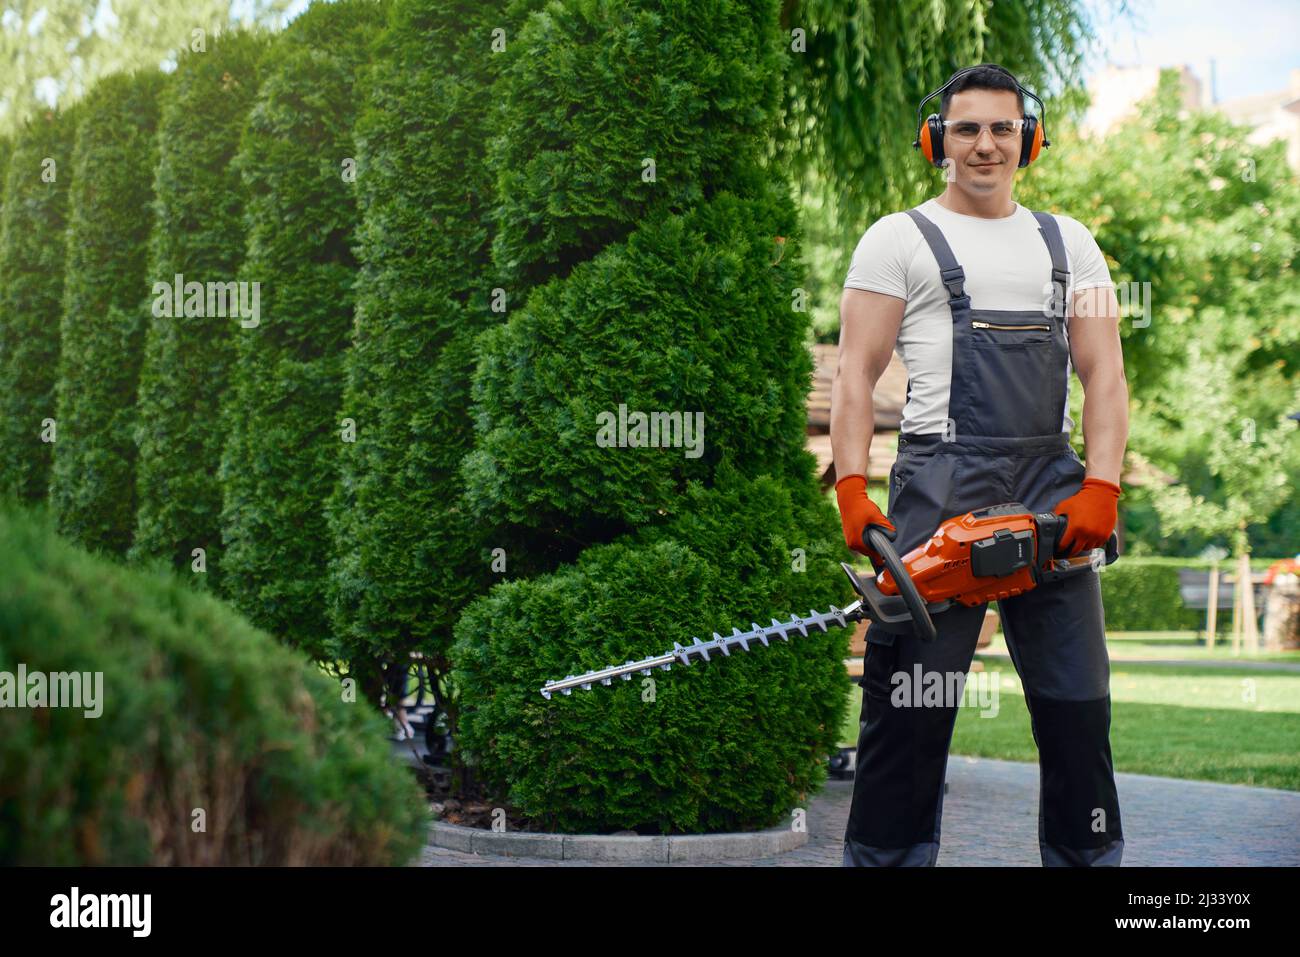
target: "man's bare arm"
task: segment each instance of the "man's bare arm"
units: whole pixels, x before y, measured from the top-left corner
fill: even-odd
[[[1087,476],[1099,478],[1119,485],[1128,432],[1128,409],[1129,399],[1119,331],[1119,306],[1113,287],[1100,287],[1076,292],[1073,301],[1074,311],[1069,323],[1071,360],[1085,391],[1082,419],[1085,447]]]
[[[852,474],[867,475],[869,449],[874,430],[873,390],[880,376],[888,365],[895,346],[906,304],[905,300],[884,294],[845,287],[840,303],[840,332],[838,361],[832,385],[830,435],[837,480]]]

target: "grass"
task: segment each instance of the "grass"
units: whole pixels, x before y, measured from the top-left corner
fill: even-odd
[[[1205,661],[1209,663],[1220,661],[1255,662],[1288,662],[1300,664],[1300,649],[1250,656],[1245,654],[1233,655],[1231,649],[1231,635],[1217,634],[1213,650],[1206,646],[1204,634],[1185,631],[1157,632],[1123,632],[1113,631],[1107,633],[1109,653],[1112,661],[1128,658]],[[982,652],[1006,654],[1007,650],[1002,632],[994,634],[993,643]]]
[[[1205,662],[1176,665],[1127,663],[1118,652],[1142,652],[1134,657],[1196,658],[1185,634],[1182,642],[1144,632],[1137,640],[1113,635],[1111,676],[1112,716],[1111,742],[1116,771],[1300,790],[1300,673],[1215,664],[1203,647]],[[1023,761],[1038,760],[1019,678],[1009,660],[985,659],[986,674],[997,679],[996,708],[979,709],[967,707],[959,709],[951,753]],[[851,688],[851,708],[841,737],[846,745],[856,744],[861,698],[860,688]],[[1297,661],[1295,653],[1271,659]]]

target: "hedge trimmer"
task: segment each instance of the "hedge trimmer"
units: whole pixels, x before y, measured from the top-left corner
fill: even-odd
[[[883,530],[869,526],[864,536],[866,544],[884,558],[885,569],[876,576],[862,579],[848,563],[840,564],[859,598],[842,609],[833,606],[826,612],[811,611],[807,617],[793,616],[785,623],[774,618],[766,627],[753,622],[746,632],[734,627],[730,635],[713,634],[712,639],[684,645],[675,642],[672,649],[660,655],[550,681],[539,691],[548,700],[557,691],[569,696],[575,687],[588,691],[596,682],[607,686],[617,677],[629,682],[635,672],[649,676],[655,667],[668,672],[674,663],[690,666],[697,657],[709,662],[711,654],[729,656],[733,650],[751,651],[751,642],[767,646],[773,637],[789,642],[792,633],[807,637],[810,628],[823,632],[867,620],[876,628],[898,634],[913,632],[926,641],[938,636],[932,617],[957,604],[973,606],[1022,594],[1044,583],[1069,577],[1114,562],[1118,556],[1116,535],[1112,534],[1103,549],[1068,558],[1056,554],[1066,528],[1067,517],[1050,512],[1033,514],[1016,502],[982,508],[944,521],[931,537],[900,559]]]

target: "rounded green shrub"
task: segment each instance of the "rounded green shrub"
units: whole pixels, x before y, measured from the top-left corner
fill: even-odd
[[[835,561],[842,550],[833,537],[809,540],[811,528],[831,528],[830,505],[821,501],[796,502],[788,488],[771,478],[706,489],[692,482],[680,518],[606,545],[588,547],[575,563],[551,574],[499,585],[469,608],[458,623],[454,653],[456,686],[467,705],[459,743],[487,783],[522,813],[553,830],[575,832],[635,829],[642,833],[731,831],[776,826],[822,782],[847,708],[849,628],[818,631],[683,667],[544,699],[538,691],[548,680],[654,655],[712,634],[844,605],[852,595]]]
[[[28,120],[14,142],[5,182],[5,199],[0,227],[0,490],[28,502],[42,501],[47,496],[53,447],[58,435],[55,394],[66,246],[65,233],[76,114],[76,109],[62,112],[46,111]]]
[[[73,160],[57,395],[59,439],[55,446],[50,500],[60,531],[86,548],[121,555],[130,545],[135,515],[135,403],[143,349],[148,239],[151,226],[158,100],[165,78],[160,72],[110,76],[98,82],[80,104]]]
[[[222,414],[235,354],[235,336],[252,332],[216,294],[235,282],[244,256],[243,194],[239,173],[233,162],[246,116],[257,91],[259,59],[269,44],[260,34],[233,31],[209,41],[204,52],[183,51],[162,98],[155,183],[156,203],[147,280],[145,355],[140,378],[137,415],[137,517],[131,559],[164,558],[190,572],[196,548],[204,550],[204,574],[193,577],[219,590],[221,485],[217,479],[224,438]],[[204,286],[199,315],[166,315],[165,292],[179,277]],[[153,293],[159,283],[165,296]]]
[[[626,239],[577,267],[564,279],[538,288],[506,324],[486,334],[474,394],[479,440],[465,467],[469,499],[480,514],[536,526],[603,520],[632,528],[678,509],[687,480],[709,480],[724,457],[748,476],[770,473],[805,482],[811,467],[803,448],[806,420],[802,403],[811,377],[811,358],[805,343],[808,316],[791,308],[791,290],[798,285],[798,262],[790,252],[774,267],[776,235],[793,240],[799,226],[784,185],[755,179],[732,184],[746,194],[725,192],[681,214],[652,217]],[[631,415],[659,416],[659,443],[666,446],[665,421],[683,446],[631,449],[608,441],[622,439],[608,425]]]
[[[418,784],[389,754],[379,718],[362,702],[345,702],[340,686],[212,596],[196,591],[169,569],[135,570],[81,550],[54,534],[51,521],[12,507],[0,508],[0,696],[25,672],[29,695],[35,691],[31,675],[83,674],[83,690],[99,689],[70,707],[0,707],[0,864],[370,865],[406,863],[423,842],[429,814]]]
[[[368,59],[372,36],[382,23],[382,6],[369,0],[343,0],[314,6],[297,18],[264,57],[257,100],[250,112],[237,159],[246,195],[247,254],[239,278],[260,284],[260,324],[239,331],[226,416],[227,433],[221,468],[224,593],[258,626],[319,658],[329,657],[330,633],[326,587],[331,548],[324,507],[334,486],[341,439],[340,409],[344,382],[344,361],[353,324],[354,247],[358,222],[352,130],[356,109],[356,72]]]

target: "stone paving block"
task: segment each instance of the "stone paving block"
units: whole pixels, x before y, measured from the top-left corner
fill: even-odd
[[[1123,866],[1300,866],[1300,792],[1119,773],[1117,779],[1125,843]],[[1037,835],[1039,772],[1037,764],[952,755],[947,766],[949,791],[944,800],[938,866],[1041,866]],[[672,855],[668,838],[647,837],[640,840],[662,842],[652,855],[656,861],[617,859],[617,855],[577,860],[569,851],[581,849],[582,837],[566,836],[564,861],[467,853],[434,842],[419,856],[421,866],[715,866],[840,867],[853,782],[832,780],[807,803],[806,833],[796,849],[748,860],[711,860],[699,856],[688,842]]]
[[[611,842],[598,835],[565,835],[563,849],[564,859],[636,864],[668,862],[668,838],[664,836],[621,837],[618,843]]]

